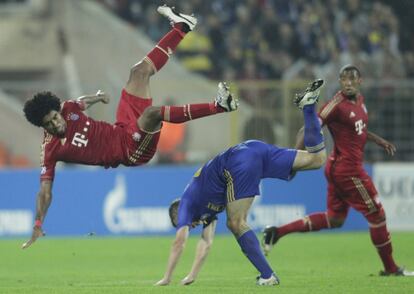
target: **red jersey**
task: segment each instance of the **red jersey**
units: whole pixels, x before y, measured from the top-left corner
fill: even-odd
[[[83,113],[83,109],[81,104],[75,101],[65,101],[62,106],[61,114],[66,122],[67,126],[64,138],[57,137],[50,134],[45,131],[42,147],[41,160],[41,180],[53,180],[55,170],[55,166],[58,161],[91,165],[98,165],[106,167],[115,167],[120,164],[131,165],[139,164],[139,162],[131,162],[131,156],[134,152],[141,135],[130,126],[123,124],[118,124],[112,125],[108,123],[94,120]]]
[[[327,166],[334,174],[345,175],[359,174],[363,169],[364,148],[366,143],[367,137],[368,114],[364,102],[364,98],[360,93],[357,97],[355,102],[348,99],[339,91],[335,96],[322,107],[319,113],[319,117],[328,128],[333,138],[334,143],[334,147],[329,159]]]

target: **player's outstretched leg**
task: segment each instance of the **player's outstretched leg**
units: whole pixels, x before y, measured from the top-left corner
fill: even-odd
[[[295,104],[303,111],[304,119],[304,144],[307,151],[312,154],[311,158],[307,155],[312,161],[318,162],[318,164],[305,163],[305,160],[300,164],[295,161],[294,165],[298,166],[296,170],[319,167],[325,162],[326,156],[324,140],[323,134],[321,130],[321,126],[317,116],[315,106],[318,101],[320,89],[323,84],[323,80],[319,79],[313,82],[306,88],[304,92],[296,95],[294,101]],[[297,232],[318,231],[318,230],[330,227],[330,224],[326,213],[315,213],[281,227],[269,226],[263,230],[262,245],[263,250],[266,256],[267,255],[280,238],[288,233]]]
[[[300,94],[296,94],[294,102],[303,112],[304,118],[304,143],[306,150],[310,153],[317,153],[325,149],[325,147],[323,134],[321,130],[321,126],[316,111],[315,106],[319,99],[320,88],[321,88],[323,84],[323,80],[319,79],[313,82],[308,86],[304,92]]]
[[[186,15],[181,13],[175,12],[174,8],[171,8],[165,5],[158,7],[157,11],[162,15],[168,18],[173,28],[170,32],[165,35],[150,53],[146,56],[144,60],[151,64],[153,69],[154,73],[158,71],[163,67],[178,45],[183,38],[184,38],[185,34],[194,29],[197,23],[197,19],[191,15]]]
[[[161,106],[161,120],[173,123],[180,123],[199,118],[219,113],[225,112],[229,112],[233,111],[237,109],[239,105],[238,99],[234,97],[230,92],[228,87],[225,82],[219,82],[218,87],[217,94],[214,102],[209,103],[193,104],[187,104],[183,106]]]
[[[296,232],[307,232],[318,231],[322,229],[326,229],[335,228],[332,226],[326,212],[319,212],[308,215],[301,219],[296,220],[292,222],[279,227],[274,226],[270,226],[266,227],[263,231],[262,242],[262,248],[265,254],[268,255],[272,248],[277,243],[279,239],[288,234]],[[339,225],[334,227],[339,227],[343,224],[337,224]]]
[[[181,106],[160,106],[162,107],[153,106],[146,108],[144,112],[138,120],[138,127],[145,131],[150,132],[159,130],[161,126],[161,122],[164,121],[174,123],[180,123],[224,112],[228,112],[235,111],[239,105],[238,99],[231,94],[228,87],[223,81],[218,84],[218,90],[214,102],[197,104],[188,104]]]
[[[150,76],[160,70],[166,63],[175,50],[178,45],[187,33],[193,30],[197,23],[197,19],[191,15],[187,15],[175,12],[174,9],[167,6],[160,6],[157,10],[160,14],[166,17],[171,22],[173,29],[167,33],[147,55],[144,59],[139,62],[132,67],[129,79],[124,89],[130,94],[139,97],[150,98],[149,81]]]

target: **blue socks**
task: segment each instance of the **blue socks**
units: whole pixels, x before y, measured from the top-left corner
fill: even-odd
[[[267,261],[260,248],[259,242],[255,234],[252,230],[249,230],[240,237],[237,240],[243,252],[260,273],[261,273],[261,277],[267,279],[272,275],[273,271]]]
[[[321,131],[321,126],[315,110],[315,104],[311,105],[307,105],[303,107],[304,123],[305,127],[304,128],[304,144],[308,152],[313,153],[317,153],[325,148],[323,135]]]

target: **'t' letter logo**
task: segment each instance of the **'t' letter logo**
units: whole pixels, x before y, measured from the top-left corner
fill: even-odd
[[[71,144],[76,146],[79,147],[86,147],[88,142],[85,135],[77,132],[74,135],[73,139],[71,143]]]

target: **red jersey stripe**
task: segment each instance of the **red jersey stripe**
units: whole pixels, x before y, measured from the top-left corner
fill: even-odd
[[[324,108],[320,113],[320,116],[324,121],[327,117],[334,109],[343,99],[343,98],[338,92],[334,97]]]

